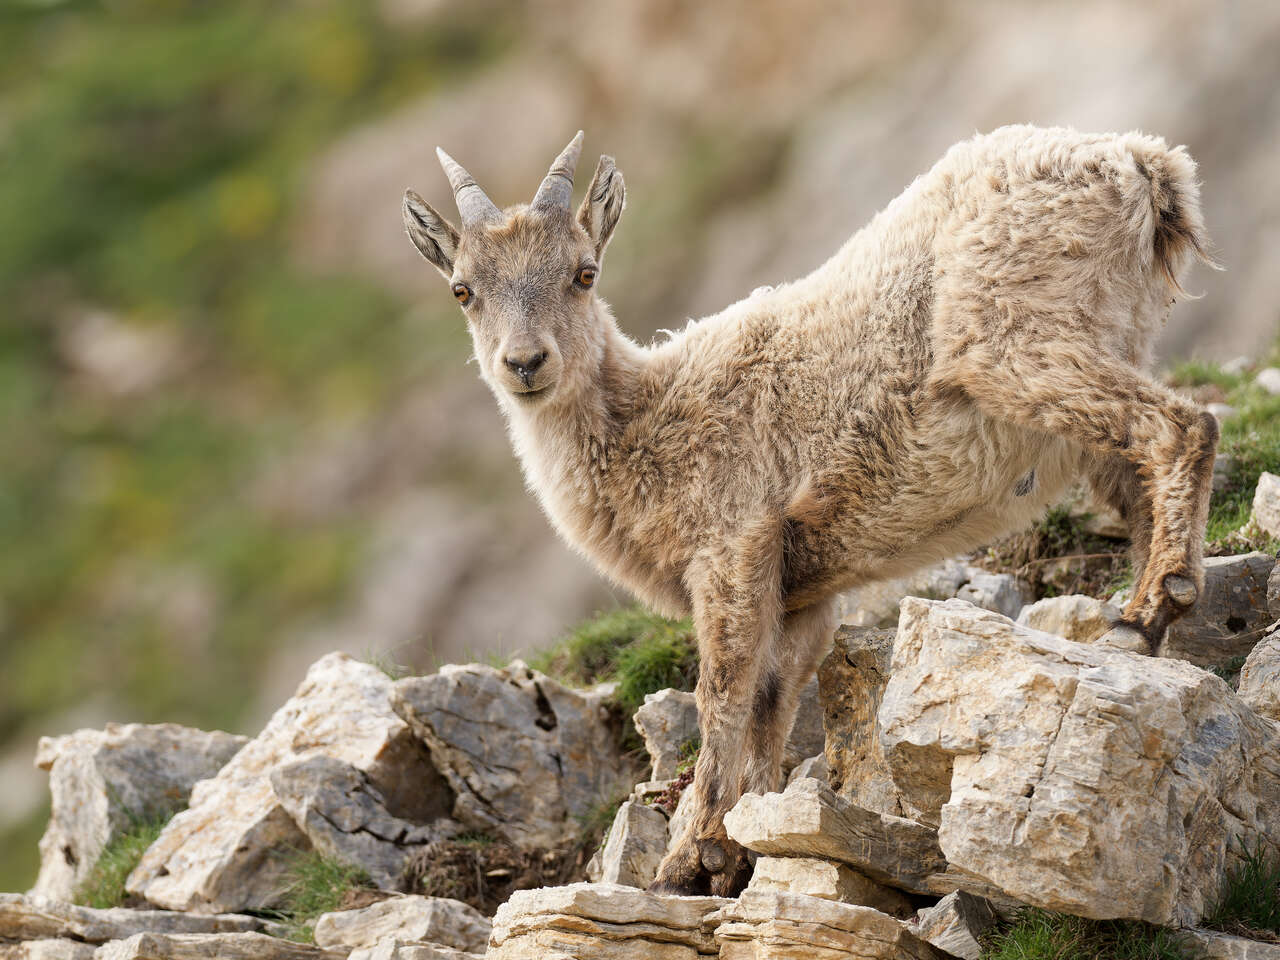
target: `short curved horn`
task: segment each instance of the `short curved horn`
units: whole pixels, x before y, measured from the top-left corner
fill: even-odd
[[[468,172],[442,149],[437,146],[437,155],[453,189],[455,200],[461,219],[463,228],[501,219],[501,213]]]
[[[551,166],[548,173],[542,182],[532,202],[532,208],[544,210],[570,209],[574,173],[579,159],[585,134],[580,130]]]

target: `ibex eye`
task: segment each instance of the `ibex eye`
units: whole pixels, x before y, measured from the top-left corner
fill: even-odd
[[[592,267],[582,267],[577,272],[574,279],[577,284],[582,287],[587,288],[591,287],[595,281],[596,277],[596,270]]]
[[[452,288],[452,292],[459,303],[464,306],[468,304],[472,298],[473,294],[470,288],[465,283],[455,283]]]

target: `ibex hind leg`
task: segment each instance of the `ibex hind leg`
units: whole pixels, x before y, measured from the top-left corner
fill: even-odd
[[[1032,349],[1003,352],[998,361],[981,349],[970,350],[953,368],[950,375],[987,415],[1072,439],[1102,462],[1112,463],[1112,495],[1119,498],[1137,534],[1136,549],[1142,568],[1121,623],[1140,632],[1152,653],[1170,623],[1192,608],[1203,586],[1202,546],[1219,428],[1212,415],[1128,365],[1106,358],[1082,355],[1079,343],[1036,343]],[[1116,457],[1129,467],[1116,474]]]

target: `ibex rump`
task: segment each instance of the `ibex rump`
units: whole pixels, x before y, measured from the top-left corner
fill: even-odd
[[[830,641],[836,592],[948,557],[1032,522],[1075,476],[1083,474],[1130,523],[1137,580],[1121,626],[1153,641],[1194,603],[1202,583],[1202,540],[1218,429],[1214,418],[1143,373],[1189,256],[1205,254],[1194,166],[1187,154],[1151,137],[1011,127],[959,144],[811,275],[741,301],[654,346],[641,347],[623,335],[595,290],[604,253],[624,204],[623,178],[604,156],[575,217],[569,206],[581,133],[556,161],[530,205],[498,210],[463,169],[441,152],[461,216],[460,232],[415,193],[406,193],[403,218],[414,245],[449,281],[467,320],[481,372],[505,414],[529,485],[564,538],[657,611],[694,617],[701,659],[697,693],[704,738],[695,773],[696,816],[661,866],[654,890],[733,895],[750,875],[746,857],[724,834],[722,818],[744,790],[772,791],[799,693]]]

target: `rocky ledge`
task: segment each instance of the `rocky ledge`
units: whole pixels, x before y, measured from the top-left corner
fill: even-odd
[[[1130,919],[1167,927],[1203,957],[1280,960],[1280,946],[1199,928],[1227,879],[1249,856],[1280,863],[1280,570],[1264,553],[1211,560],[1204,600],[1152,659],[1103,642],[1115,609],[1108,601],[1072,595],[1029,603],[1017,582],[952,562],[916,578],[935,599],[906,596],[888,618],[879,592],[851,604],[851,620],[897,627],[846,625],[839,630],[787,743],[787,786],[777,793],[744,796],[725,821],[730,834],[756,856],[752,883],[738,899],[658,897],[643,892],[687,814],[689,760],[698,743],[694,696],[673,689],[650,695],[632,720],[649,756],[643,771],[627,755],[611,686],[576,691],[518,662],[502,669],[472,664],[399,680],[340,653],[318,660],[294,695],[253,739],[166,725],[117,725],[42,741],[36,763],[51,774],[52,810],[38,883],[29,895],[0,895],[0,958],[334,958],[398,960],[695,960],[699,958],[978,958],[990,933],[1028,906],[1090,918]],[[308,850],[367,877],[354,902],[312,920],[310,943],[274,919],[289,897],[290,864]],[[130,906],[96,910],[71,904],[102,851],[138,821],[177,809],[126,880]],[[602,798],[623,798],[599,851],[587,862],[580,827]]]

